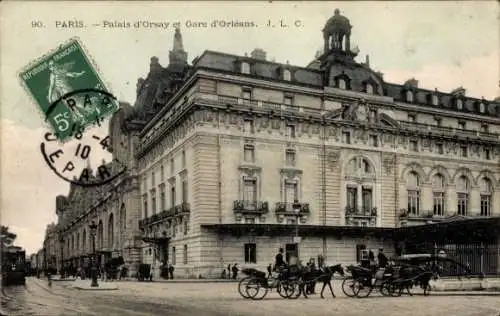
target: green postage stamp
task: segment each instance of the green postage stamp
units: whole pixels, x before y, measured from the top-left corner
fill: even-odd
[[[97,123],[118,109],[119,105],[115,97],[110,93],[85,50],[83,46],[77,38],[72,38],[66,43],[25,67],[19,74],[22,84],[32,97],[53,129],[55,135],[61,141],[65,141],[71,138],[77,131],[81,131],[89,126]]]

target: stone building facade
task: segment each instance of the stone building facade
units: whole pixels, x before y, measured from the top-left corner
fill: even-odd
[[[321,253],[331,263],[352,263],[359,260],[360,250],[384,247],[389,256],[395,248],[389,234],[391,228],[439,221],[454,216],[471,217],[500,215],[500,101],[468,97],[463,87],[447,92],[422,88],[414,78],[400,84],[386,83],[382,74],[371,69],[367,58],[363,64],[354,60],[358,53],[350,47],[351,23],[337,11],[323,29],[324,52],[306,67],[301,67],[267,61],[264,50],[255,49],[249,57],[206,51],[177,73],[181,83],[167,99],[159,102],[163,89],[160,72],[170,79],[173,69],[156,66],[158,59],[153,58],[148,80],[138,82],[138,100],[141,107],[164,104],[140,132],[136,154],[140,191],[141,227],[143,234],[142,261],[157,266],[164,260],[172,263],[180,275],[213,277],[229,264],[268,266],[280,246],[306,260]],[[170,62],[184,64],[187,56],[177,41],[176,57]]]

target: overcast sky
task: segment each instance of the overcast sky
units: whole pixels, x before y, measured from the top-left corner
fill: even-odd
[[[147,76],[151,56],[157,56],[163,66],[168,63],[168,53],[172,46],[174,30],[172,24],[180,21],[185,48],[191,61],[206,49],[241,55],[258,47],[265,50],[269,59],[304,67],[323,44],[321,28],[337,6],[353,25],[351,44],[360,48],[359,61],[364,61],[366,53],[370,55],[370,64],[374,70],[383,72],[385,81],[400,83],[412,77],[418,79],[422,87],[448,91],[462,85],[470,96],[492,99],[499,95],[499,44],[498,5],[495,1],[445,2],[355,2],[347,3],[241,2],[165,3],[104,2],[98,3],[80,2],[64,3],[59,1],[46,3],[24,2],[1,2],[1,21],[1,202],[1,221],[18,234],[17,243],[31,252],[41,248],[46,224],[55,220],[55,195],[68,193],[69,185],[56,177],[43,162],[39,150],[43,135],[48,130],[38,110],[18,82],[17,75],[21,68],[74,36],[78,36],[87,48],[113,93],[122,100],[134,103],[137,78]],[[252,28],[187,28],[188,21],[210,23],[215,20],[253,21],[259,26]],[[168,22],[169,28],[134,29],[133,25],[135,21]],[[82,20],[86,28],[56,28],[56,21]],[[104,20],[131,24],[132,28],[112,28],[94,27],[93,24],[103,24]],[[289,28],[266,28],[268,20],[277,25],[282,20]],[[31,21],[41,21],[45,27],[33,29]],[[292,26],[300,19],[301,27]]]

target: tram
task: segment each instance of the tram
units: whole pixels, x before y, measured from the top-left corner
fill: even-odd
[[[1,280],[2,286],[17,285],[24,285],[26,281],[26,256],[25,252],[22,248],[18,247],[11,247],[2,249],[1,256],[1,268],[2,268],[1,272],[2,278]]]

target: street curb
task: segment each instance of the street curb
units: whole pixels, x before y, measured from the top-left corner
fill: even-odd
[[[102,288],[98,287],[94,288],[88,288],[80,287],[76,286],[71,288],[74,289],[86,291],[109,291],[118,290],[118,287],[114,288]]]

